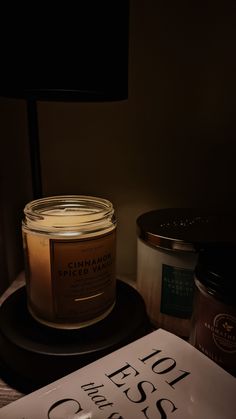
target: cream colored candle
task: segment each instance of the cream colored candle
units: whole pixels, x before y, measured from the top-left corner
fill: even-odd
[[[100,198],[81,196],[56,196],[33,201],[25,206],[25,218],[23,222],[23,237],[25,252],[28,308],[33,317],[39,321],[53,327],[62,328],[76,328],[83,327],[96,322],[107,316],[114,306],[116,290],[115,265],[116,242],[115,238],[116,230],[116,221],[112,204],[108,201]]]
[[[190,333],[191,323],[192,308],[194,293],[194,270],[197,259],[197,253],[194,243],[194,232],[198,230],[199,225],[202,219],[191,210],[171,208],[173,209],[163,209],[150,211],[140,215],[137,219],[137,288],[144,299],[147,308],[147,312],[154,327],[160,327],[182,337],[187,339]]]

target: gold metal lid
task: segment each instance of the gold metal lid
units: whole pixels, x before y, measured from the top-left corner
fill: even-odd
[[[167,209],[154,210],[140,215],[137,219],[137,234],[139,238],[151,246],[174,251],[195,252],[199,250],[204,244],[229,243],[235,242],[236,232],[236,224],[234,215],[231,212],[205,209],[179,208],[169,208]]]

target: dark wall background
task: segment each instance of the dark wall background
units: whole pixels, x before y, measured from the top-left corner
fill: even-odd
[[[130,0],[129,80],[129,96],[127,100],[115,102],[80,103],[46,102],[41,100],[38,104],[42,175],[44,195],[67,193],[92,194],[106,197],[114,202],[119,219],[117,263],[118,275],[122,277],[135,278],[136,260],[136,217],[149,209],[184,206],[227,208],[236,208],[235,189],[236,79],[235,75],[236,65],[236,7],[234,2],[204,2],[202,6],[196,2],[158,2],[154,0]],[[19,154],[6,148],[5,141],[11,142],[13,151],[17,140],[26,148],[25,128],[16,124],[17,117],[8,101],[1,99],[1,109],[12,128],[10,132],[5,124],[1,124],[4,159],[10,162],[17,184],[21,181],[15,162],[25,168],[28,164],[25,155],[19,161]],[[22,118],[25,112],[24,101],[13,101]],[[22,204],[22,193],[18,193],[18,201]],[[13,199],[12,206],[16,205]]]

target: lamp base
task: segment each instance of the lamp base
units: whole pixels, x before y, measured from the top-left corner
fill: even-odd
[[[5,381],[18,390],[25,392],[32,391],[60,378],[137,339],[148,333],[152,330],[146,311],[143,299],[135,289],[122,281],[117,280],[117,296],[116,303],[112,311],[106,318],[95,324],[82,329],[74,330],[63,330],[50,328],[39,323],[31,316],[27,308],[25,287],[20,288],[7,298],[0,308],[0,361]]]

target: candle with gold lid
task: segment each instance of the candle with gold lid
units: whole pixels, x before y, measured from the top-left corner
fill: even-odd
[[[25,215],[22,225],[25,256],[27,297],[28,308],[33,317],[40,322],[56,328],[79,328],[95,323],[108,315],[115,304],[116,285],[115,268],[116,238],[116,218],[112,203],[105,199],[89,196],[69,195],[42,198],[28,203],[23,210]]]

